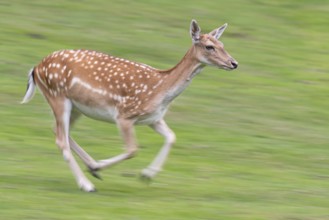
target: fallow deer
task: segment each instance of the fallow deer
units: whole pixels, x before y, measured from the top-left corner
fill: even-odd
[[[134,125],[141,124],[149,125],[155,131],[164,137],[165,141],[161,149],[150,165],[141,172],[142,177],[151,179],[160,171],[176,138],[174,133],[167,125],[163,118],[170,104],[190,83],[193,78],[207,65],[227,70],[232,70],[238,68],[238,62],[231,57],[224,49],[223,43],[218,40],[227,26],[227,23],[207,34],[201,34],[201,30],[196,21],[192,19],[190,27],[190,34],[193,44],[179,63],[171,69],[165,70],[159,70],[150,66],[90,50],[65,50],[57,51],[44,58],[41,63],[31,69],[28,78],[27,90],[22,103],[26,103],[33,97],[36,86],[38,87],[48,102],[55,116],[56,125],[54,130],[56,135],[56,142],[75,177],[77,184],[82,190],[90,192],[96,189],[84,174],[72,154],[71,149],[79,156],[94,176],[98,177],[97,171],[111,166],[134,156],[138,148],[135,140]],[[108,159],[96,161],[77,144],[70,136],[69,132],[72,125],[82,114],[98,120],[116,123],[125,144],[125,152],[117,156]]]

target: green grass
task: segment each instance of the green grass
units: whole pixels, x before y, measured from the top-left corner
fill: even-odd
[[[68,1],[14,0],[0,3],[0,123],[0,219],[170,219],[279,220],[329,220],[329,110],[328,38],[329,2],[324,0],[261,1],[257,0],[215,1],[171,1],[108,1],[104,0],[86,1]],[[222,37],[226,48],[239,63],[239,68],[231,73],[208,67],[196,78],[188,89],[174,101],[166,117],[168,123],[175,132],[178,138],[164,169],[149,186],[139,181],[137,175],[153,158],[162,144],[162,139],[146,127],[137,127],[138,140],[141,148],[137,157],[101,173],[104,181],[93,180],[99,192],[90,194],[79,191],[68,168],[56,146],[52,131],[53,119],[48,106],[39,92],[28,105],[18,105],[26,90],[27,71],[45,56],[55,50],[66,48],[84,48],[98,50],[161,68],[168,68],[177,63],[190,46],[189,23],[192,18],[197,19],[203,31],[210,31],[226,22],[230,25]],[[122,151],[122,142],[114,125],[82,118],[72,132],[77,141],[96,158],[101,159],[118,154]]]

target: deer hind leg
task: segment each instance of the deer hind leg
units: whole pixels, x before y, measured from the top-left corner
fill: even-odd
[[[148,167],[142,170],[141,174],[141,178],[149,180],[153,178],[162,168],[167,158],[171,148],[174,143],[175,143],[176,137],[173,131],[169,128],[164,120],[161,120],[149,126],[152,128],[152,129],[161,135],[165,138],[165,142],[164,144],[157,155],[152,162]]]
[[[70,116],[72,108],[72,104],[70,100],[63,98],[58,97],[56,100],[51,98],[47,97],[48,101],[52,108],[56,119],[56,143],[61,150],[64,158],[67,162],[74,176],[79,187],[83,190],[88,192],[95,191],[95,187],[87,178],[83,173],[75,159],[72,154],[70,149],[69,138]]]

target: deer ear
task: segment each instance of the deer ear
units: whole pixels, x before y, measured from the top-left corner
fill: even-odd
[[[196,21],[196,20],[193,19],[191,22],[190,27],[190,33],[193,43],[195,43],[199,42],[200,38],[201,29],[198,25]]]
[[[219,39],[228,25],[226,22],[224,25],[216,29],[209,33],[211,35],[217,39]]]

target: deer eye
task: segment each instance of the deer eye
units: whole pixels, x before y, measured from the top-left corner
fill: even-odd
[[[214,46],[208,45],[204,47],[209,51],[215,50],[215,48],[213,47]]]

